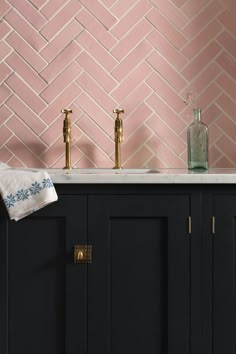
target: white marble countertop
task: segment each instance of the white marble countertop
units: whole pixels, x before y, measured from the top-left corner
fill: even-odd
[[[206,171],[190,171],[187,169],[176,169],[172,168],[164,169],[123,169],[119,170],[109,169],[80,169],[76,168],[71,170],[59,169],[53,169],[15,168],[11,168],[0,168],[0,174],[11,173],[15,173],[19,172],[21,174],[25,172],[44,170],[48,172],[54,184],[236,184],[236,169],[210,169]]]
[[[236,169],[210,169],[207,171],[190,171],[186,169],[158,169],[154,170],[148,169],[123,169],[119,170],[109,169],[74,169],[70,170],[56,169],[47,169],[54,183],[93,184],[148,184],[217,184],[236,184]]]

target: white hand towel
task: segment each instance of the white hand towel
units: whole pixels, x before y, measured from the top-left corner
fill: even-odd
[[[16,221],[55,201],[58,199],[53,183],[47,171],[39,170],[32,171],[7,168],[0,169],[0,193],[9,215],[10,219],[14,219]]]

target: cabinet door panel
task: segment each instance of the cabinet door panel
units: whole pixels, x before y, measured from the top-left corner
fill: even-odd
[[[236,303],[236,228],[236,195],[215,195],[213,202],[214,213],[216,222],[215,230],[215,234],[213,238],[213,322],[213,354],[236,354],[236,315],[235,311]]]
[[[2,243],[4,237],[7,253],[7,262],[5,266],[5,273],[8,297],[5,329],[6,337],[0,341],[1,354],[63,354],[67,353],[74,354],[85,350],[85,335],[82,322],[85,318],[82,301],[86,301],[86,293],[81,289],[87,285],[82,283],[86,276],[85,269],[80,268],[73,264],[73,245],[81,242],[86,243],[86,203],[84,197],[59,196],[59,201],[26,218],[16,222],[12,222],[5,218],[1,219],[0,224],[1,231],[5,230],[1,235]]]
[[[186,221],[189,211],[189,196],[172,196],[89,196],[89,241],[93,246],[93,262],[88,269],[88,354],[94,354],[100,352],[107,354],[153,353],[185,354],[189,353],[189,339],[190,304],[189,300],[190,286],[190,243]]]

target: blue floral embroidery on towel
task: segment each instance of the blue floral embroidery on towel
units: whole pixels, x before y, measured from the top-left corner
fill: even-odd
[[[8,195],[5,199],[4,197],[4,201],[7,207],[9,208],[13,206],[14,206],[15,202],[16,202],[15,197],[13,194]]]
[[[16,193],[17,201],[23,200],[21,201],[28,199],[29,197],[29,193],[28,189],[22,189],[20,190]]]
[[[36,182],[32,183],[30,187],[28,188],[18,190],[15,194],[16,195],[11,194],[6,196],[6,198],[4,198],[4,202],[7,208],[14,207],[17,202],[26,200],[30,198],[30,196],[32,196],[38,194],[44,189],[53,187],[53,183],[51,179],[50,178],[46,178],[41,182]]]

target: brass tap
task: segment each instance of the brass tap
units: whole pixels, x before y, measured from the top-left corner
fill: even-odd
[[[115,164],[114,169],[121,169],[121,144],[124,140],[123,131],[123,122],[120,116],[121,113],[125,113],[123,109],[114,109],[113,112],[117,114],[117,116],[115,120],[114,137],[115,145]]]
[[[71,121],[69,115],[71,112],[72,114],[72,110],[68,109],[65,109],[60,112],[65,113],[65,118],[63,122],[63,134],[65,146],[65,165],[64,169],[71,169]]]

